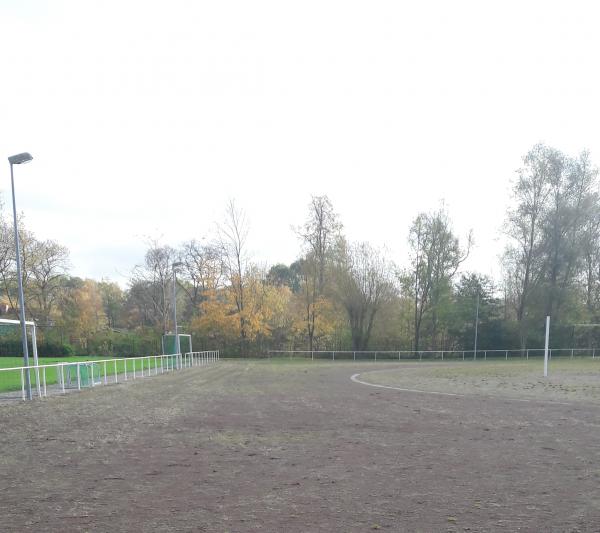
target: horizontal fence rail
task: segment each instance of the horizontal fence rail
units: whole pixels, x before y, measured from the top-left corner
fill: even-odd
[[[95,360],[88,360],[37,365],[26,367],[0,368],[0,400],[21,397],[24,401],[27,397],[26,376],[29,371],[31,387],[37,393],[37,397],[46,397],[50,394],[65,394],[70,391],[111,384],[115,384],[176,371],[213,364],[220,360],[220,352],[216,351],[190,352],[183,354],[163,355]]]
[[[268,350],[268,357],[279,357],[302,358],[314,360],[322,359],[333,360],[373,361],[432,360],[461,360],[465,361],[513,359],[528,360],[532,358],[544,356],[544,348],[531,349],[479,350],[421,350],[417,351],[399,350],[358,351],[344,350]],[[549,357],[559,357],[563,358],[586,357],[595,359],[595,348],[575,348],[563,349],[551,348],[549,352]]]

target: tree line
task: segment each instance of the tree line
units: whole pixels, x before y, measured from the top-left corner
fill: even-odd
[[[298,241],[298,259],[290,264],[261,265],[249,254],[250,225],[243,209],[231,201],[211,239],[186,241],[176,248],[150,239],[143,261],[133,269],[126,290],[108,280],[83,279],[70,275],[68,250],[57,242],[39,240],[19,221],[27,312],[41,327],[44,342],[83,354],[132,354],[160,352],[160,335],[172,331],[173,268],[176,264],[176,292],[180,331],[192,333],[195,349],[219,348],[231,354],[252,355],[268,350],[367,349],[437,350],[472,349],[477,316],[480,349],[539,347],[543,341],[544,316],[553,316],[553,346],[594,346],[600,338],[600,328],[581,326],[600,322],[600,214],[598,204],[598,171],[586,151],[574,157],[539,143],[524,156],[512,188],[512,198],[502,230],[508,244],[498,258],[502,266],[501,280],[461,269],[473,246],[472,234],[459,238],[444,207],[417,215],[408,230],[408,257],[394,263],[387,252],[366,242],[350,242],[344,234],[343,223],[328,196],[312,196],[304,219],[289,234]],[[12,225],[4,219],[0,220],[0,300],[5,317],[18,316]]]

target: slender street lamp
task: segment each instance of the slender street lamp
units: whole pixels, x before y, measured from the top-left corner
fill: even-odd
[[[181,262],[175,262],[172,264],[173,274],[173,319],[174,323],[175,343],[177,358],[179,360],[181,350],[180,346],[180,342],[178,333],[177,322],[176,297],[176,269],[184,264]]]
[[[479,312],[480,294],[478,290],[477,297],[476,312],[475,327],[474,348],[474,359],[476,359],[477,349],[478,332]]]
[[[33,158],[28,152],[23,153],[8,157],[10,165],[13,210],[16,258],[19,295],[20,319],[22,337],[24,366],[29,368],[29,359],[27,338],[26,325],[25,309],[23,289],[21,267],[20,245],[17,222],[17,217],[13,171],[13,166],[30,162]],[[28,399],[32,400],[32,393],[29,369],[24,372]]]

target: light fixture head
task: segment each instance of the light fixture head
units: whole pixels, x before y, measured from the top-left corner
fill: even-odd
[[[9,162],[11,165],[22,164],[30,162],[33,158],[32,157],[28,152],[24,152],[16,155],[10,156],[8,158]]]

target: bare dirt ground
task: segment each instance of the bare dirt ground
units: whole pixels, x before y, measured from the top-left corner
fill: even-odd
[[[452,397],[378,389],[352,382],[349,376],[360,372],[366,381],[380,365],[365,363],[222,363],[215,367],[162,376],[125,387],[114,386],[28,403],[4,405],[0,408],[0,531],[210,531],[220,532],[417,531],[484,531],[581,532],[600,531],[600,423],[597,403],[575,400],[565,405],[535,400],[527,403],[475,395]]]
[[[493,397],[547,400],[562,402],[578,401],[593,402],[600,402],[600,360],[588,359],[571,359],[555,360],[550,363],[548,377],[543,377],[543,361],[539,359],[527,362],[493,361],[475,363],[471,362],[432,363],[399,365],[394,369],[389,369],[382,372],[376,370],[363,375],[363,379],[373,383],[426,391],[493,396]]]

